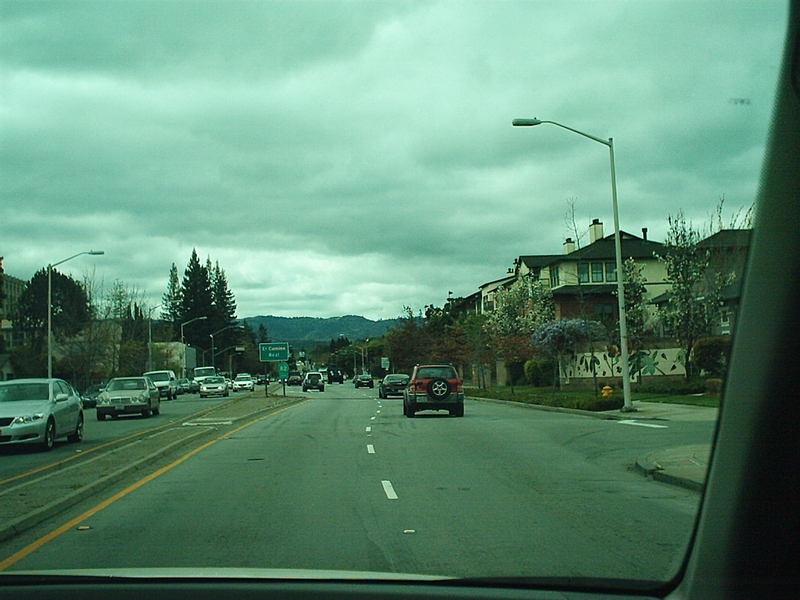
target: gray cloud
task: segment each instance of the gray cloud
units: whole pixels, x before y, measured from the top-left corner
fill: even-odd
[[[611,225],[607,148],[554,127],[511,128],[511,118],[536,115],[615,141],[622,227],[634,233],[647,226],[654,240],[664,235],[667,215],[683,208],[696,223],[704,220],[723,193],[732,209],[754,201],[778,63],[785,9],[779,2],[358,2],[2,2],[0,28],[0,164],[4,202],[0,247],[8,273],[26,279],[38,268],[84,249],[103,248],[104,257],[85,257],[63,266],[76,274],[91,268],[106,284],[119,279],[144,291],[153,304],[160,302],[172,262],[183,270],[193,247],[225,268],[242,317],[263,314],[327,316],[353,313],[375,318],[398,316],[405,305],[441,304],[450,290],[466,296],[484,282],[501,277],[516,255],[560,251],[566,198],[577,198],[578,218],[586,225],[595,217]]]

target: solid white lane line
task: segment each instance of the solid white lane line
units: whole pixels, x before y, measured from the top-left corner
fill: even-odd
[[[368,453],[373,454],[375,454],[375,450],[373,445],[369,444],[368,443],[367,448]]]
[[[632,420],[620,420],[616,422],[620,424],[633,425],[644,427],[655,428],[669,428],[665,425],[660,425],[647,423],[643,423],[638,421]]]
[[[392,500],[393,499],[399,499],[390,481],[388,480],[383,480],[381,482],[388,499]]]

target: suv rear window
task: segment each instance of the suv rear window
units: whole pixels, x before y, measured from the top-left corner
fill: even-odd
[[[426,367],[418,369],[416,376],[419,379],[439,378],[452,379],[457,378],[455,371],[452,367]]]

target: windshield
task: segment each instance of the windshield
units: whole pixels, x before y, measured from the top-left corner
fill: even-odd
[[[134,390],[139,390],[148,389],[145,380],[141,379],[116,379],[108,383],[107,391]]]
[[[45,383],[8,383],[0,385],[0,402],[28,401],[29,400],[45,400],[49,399],[49,385]]]
[[[108,380],[108,390],[144,388],[143,374],[162,385],[132,405],[106,395],[55,417],[53,449],[36,453],[38,432],[0,423],[0,443],[21,448],[0,456],[6,476],[24,478],[25,498],[7,520],[26,524],[0,540],[0,575],[22,571],[145,568],[271,568],[489,578],[604,580],[659,586],[681,572],[701,505],[756,213],[756,198],[787,17],[783,1],[373,0],[118,2],[0,0],[0,167],[6,204],[1,222],[0,377],[61,378],[77,389]],[[48,397],[47,385],[3,385],[0,401]],[[80,499],[44,523],[24,517],[68,496]],[[132,468],[105,489],[87,491],[112,469]],[[0,475],[0,506],[11,488],[23,484]],[[79,466],[71,481],[62,480],[63,462]],[[176,387],[169,377],[205,379]],[[45,536],[80,515],[81,523]]]
[[[170,377],[168,373],[160,372],[158,373],[148,373],[147,375],[153,382],[169,381]]]

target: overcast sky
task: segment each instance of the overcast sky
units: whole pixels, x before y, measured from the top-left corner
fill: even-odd
[[[374,319],[401,316],[404,306],[443,305],[449,292],[462,297],[503,276],[518,255],[561,253],[568,199],[574,199],[578,226],[583,230],[596,217],[613,233],[608,148],[552,125],[514,129],[512,118],[535,117],[558,122],[615,143],[621,228],[637,235],[647,226],[650,239],[663,240],[668,216],[681,209],[700,226],[724,194],[729,214],[754,202],[779,63],[786,12],[782,2],[554,1],[248,2],[9,2],[0,0],[0,250],[6,273],[27,280],[38,269],[84,250],[104,250],[105,256],[79,256],[58,268],[80,279],[89,273],[107,290],[117,279],[159,305],[173,262],[182,274],[193,248],[225,269],[241,317],[264,315],[328,317],[355,313]]]

